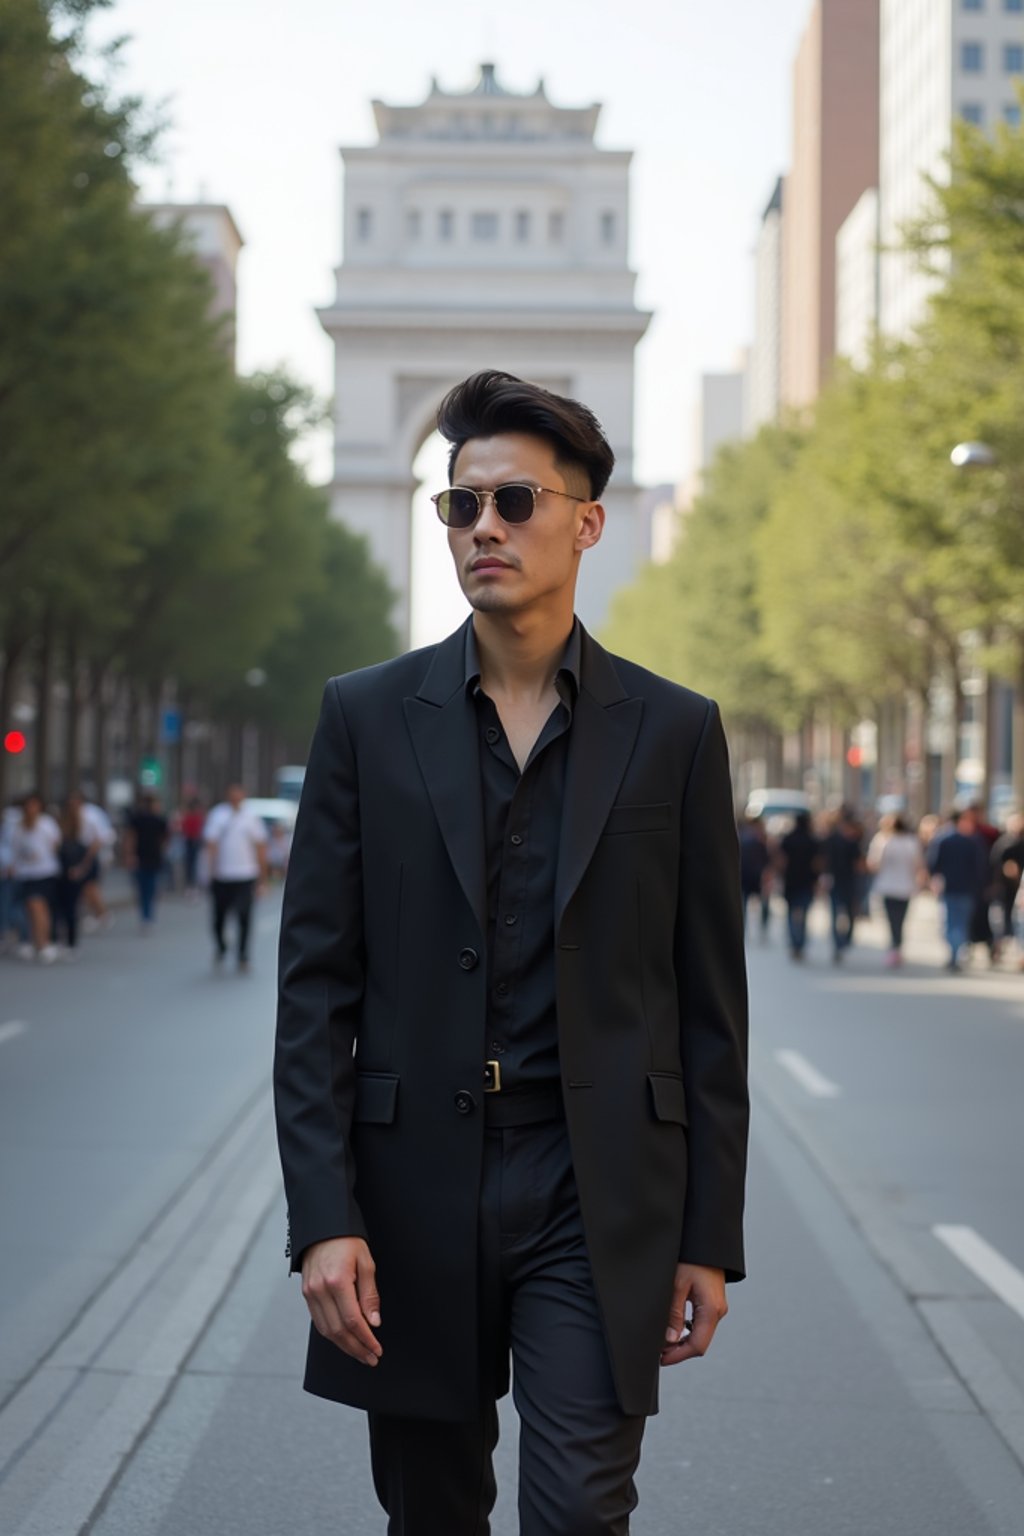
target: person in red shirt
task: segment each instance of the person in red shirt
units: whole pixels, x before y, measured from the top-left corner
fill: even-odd
[[[205,822],[205,812],[199,797],[193,795],[187,802],[180,816],[180,828],[184,849],[184,869],[186,894],[198,894],[198,860],[203,841],[203,830]]]

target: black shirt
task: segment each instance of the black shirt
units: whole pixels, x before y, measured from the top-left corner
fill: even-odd
[[[135,853],[139,869],[145,870],[157,870],[162,866],[164,847],[167,839],[168,825],[165,817],[155,812],[139,811],[132,814],[129,823],[135,837]]]
[[[785,860],[783,879],[785,899],[812,894],[818,876],[820,847],[817,838],[807,830],[797,826],[783,837],[780,848]]]
[[[467,628],[466,687],[474,701],[480,736],[480,765],[484,821],[487,894],[487,1058],[500,1062],[503,1091],[559,1081],[554,938],[555,883],[569,736],[579,684],[580,632],[575,622],[554,684],[559,697],[520,773],[494,702],[481,689],[479,660],[472,624]]]

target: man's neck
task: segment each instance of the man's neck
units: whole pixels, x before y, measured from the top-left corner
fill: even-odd
[[[506,615],[476,612],[473,617],[474,630],[481,668],[481,684],[485,692],[523,699],[540,699],[551,689],[573,626],[573,615],[570,608],[568,612],[555,615]]]

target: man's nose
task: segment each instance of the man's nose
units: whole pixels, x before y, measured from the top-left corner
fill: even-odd
[[[496,538],[503,540],[506,536],[506,525],[498,514],[493,491],[479,491],[480,512],[474,528],[474,538],[481,542],[491,541]]]

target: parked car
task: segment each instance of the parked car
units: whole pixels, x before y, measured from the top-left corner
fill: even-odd
[[[809,796],[802,791],[778,787],[768,787],[754,790],[749,795],[745,809],[745,815],[750,818],[759,817],[763,820],[766,830],[770,836],[779,836],[790,829],[798,812],[812,810]]]

